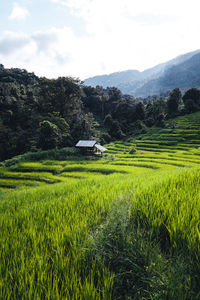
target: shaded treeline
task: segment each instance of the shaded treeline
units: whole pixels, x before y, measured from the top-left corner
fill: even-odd
[[[43,149],[48,149],[73,145],[76,140],[80,137],[84,138],[88,138],[94,135],[94,119],[92,113],[84,113],[83,104],[81,100],[81,90],[78,79],[68,78],[49,79],[36,77],[33,73],[29,73],[24,70],[16,69],[0,69],[0,156],[1,160],[5,159],[14,155],[32,150]]]
[[[178,89],[173,90],[168,98],[155,98],[152,102],[147,104],[143,101],[121,93],[117,88],[113,87],[105,89],[97,86],[96,88],[85,86],[77,79],[69,77],[61,77],[54,79],[39,78],[33,73],[29,73],[25,70],[13,68],[6,69],[0,64],[0,161],[28,151],[33,151],[72,146],[80,139],[88,139],[95,138],[103,143],[107,143],[114,139],[120,139],[134,133],[140,132],[145,132],[147,126],[164,126],[164,119],[182,114],[199,110],[200,106],[200,91],[196,89],[191,89],[187,91],[183,97]]]

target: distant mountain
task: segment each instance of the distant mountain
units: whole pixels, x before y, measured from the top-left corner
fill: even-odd
[[[132,95],[136,97],[146,97],[150,95],[163,93],[173,89],[173,88],[178,87],[184,90],[193,87],[200,87],[200,49],[177,57],[167,62],[158,65],[152,68],[146,70],[142,72],[135,70],[131,70],[109,74],[110,75],[101,75],[86,79],[84,85],[95,86],[99,85],[105,88],[109,86],[114,86],[120,89],[123,93]]]
[[[137,70],[128,70],[126,71],[118,72],[107,75],[101,75],[93,77],[86,79],[84,83],[87,85],[94,86],[94,87],[98,85],[101,86],[105,87],[105,88],[109,86],[117,86],[124,83],[125,84],[130,81],[134,81],[140,79],[141,74],[142,73]]]
[[[135,88],[134,92],[135,96],[140,96],[145,97],[149,95],[158,94],[166,92],[178,87],[183,91],[193,87],[200,88],[200,53],[193,56],[185,61],[179,64],[172,66],[164,71],[163,75],[155,79],[150,80],[141,86]]]

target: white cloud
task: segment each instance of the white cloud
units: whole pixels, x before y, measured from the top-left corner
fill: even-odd
[[[22,7],[16,2],[15,1],[14,6],[11,13],[9,17],[10,20],[23,20],[27,18],[29,14],[29,12],[26,8]]]
[[[7,67],[15,67],[24,68],[30,71],[32,71],[41,76],[53,77],[62,76],[72,76],[76,77],[87,74],[87,62],[84,60],[89,58],[84,56],[87,51],[84,45],[85,40],[79,40],[74,34],[70,28],[66,27],[60,29],[52,28],[45,31],[38,31],[28,35],[18,32],[5,32],[0,39],[0,61]]]
[[[22,33],[18,33],[10,31],[5,31],[1,37],[0,38],[0,54],[7,55],[9,55],[15,52],[20,50],[20,49],[25,47],[30,41],[28,36],[26,34]]]
[[[74,16],[80,18],[85,21],[88,38],[88,50],[86,54],[88,61],[88,69],[91,63],[96,66],[92,73],[96,74],[104,72],[110,72],[134,68],[144,69],[172,58],[177,55],[200,48],[198,39],[200,28],[200,20],[198,16],[200,7],[199,0],[175,0],[162,1],[158,0],[63,0],[50,0],[56,3],[62,5],[69,9]],[[105,65],[105,70],[101,69],[101,65]]]
[[[189,12],[193,12],[196,16],[198,15],[197,7],[199,8],[199,0],[191,0],[190,3],[186,0],[170,0],[166,1],[154,0],[148,1],[150,0],[51,0],[51,2],[66,6],[72,9],[72,11],[78,15],[83,17],[88,20],[92,15],[109,15],[111,22],[114,14],[123,15],[125,12],[132,16],[148,14],[159,15],[175,15],[175,16],[187,14],[189,18]]]
[[[0,60],[5,66],[26,68],[30,71],[34,71],[38,75],[50,77],[65,76],[73,76],[83,78],[99,74],[108,73],[129,69],[145,69],[154,65],[168,60],[180,54],[195,50],[200,48],[198,39],[200,28],[200,20],[198,16],[199,0],[190,0],[190,3],[184,0],[169,1],[150,0],[50,0],[57,5],[62,5],[64,9],[69,10],[74,18],[79,18],[84,22],[86,30],[84,35],[79,36],[75,34],[74,24],[61,28],[52,27],[47,30],[42,30],[27,34],[15,32],[5,32],[0,39]]]

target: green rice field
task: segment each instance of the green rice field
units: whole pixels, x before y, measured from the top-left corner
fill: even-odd
[[[106,145],[107,151],[103,157],[66,157],[66,160],[45,160],[31,161],[22,159],[13,163],[8,161],[0,165],[0,299],[149,299],[200,299],[200,112],[167,121],[165,128],[151,128],[144,134],[129,138],[125,141],[117,141]]]

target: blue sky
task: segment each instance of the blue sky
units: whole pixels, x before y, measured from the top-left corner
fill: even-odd
[[[199,15],[200,5],[199,0],[167,0],[74,0],[1,0],[0,5],[0,62],[6,67],[15,67],[24,68],[41,76],[52,78],[60,76],[73,76],[82,79],[91,76],[130,69],[143,70],[155,65],[173,58],[178,55],[199,49],[200,20]]]
[[[22,1],[3,0],[4,3],[0,3],[0,23],[1,33],[5,30],[24,31],[22,32],[30,33],[39,30],[47,30],[53,26],[60,28],[67,26],[74,28],[75,32],[78,33],[82,31],[83,23],[80,18],[77,18],[73,16],[68,8],[63,9],[62,5],[55,4],[53,1],[47,0],[20,0]],[[21,17],[19,16],[9,20],[9,17],[16,6],[23,10],[27,10],[28,14],[23,17],[23,13]]]

